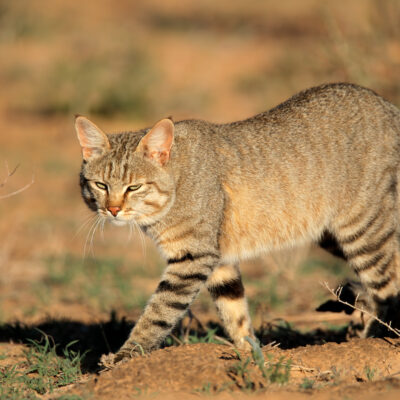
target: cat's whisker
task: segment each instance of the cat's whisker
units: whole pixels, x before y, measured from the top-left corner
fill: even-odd
[[[97,229],[103,221],[101,216],[100,215],[94,226],[94,230],[93,228],[90,240],[90,245],[89,249],[93,257],[94,255],[93,242],[95,234],[95,233]]]
[[[92,215],[88,215],[87,217],[80,226],[77,230],[74,236],[74,238],[76,238],[80,232],[90,224],[97,216],[95,213],[95,215],[91,214]]]
[[[132,228],[133,221],[129,221],[129,224],[128,222],[129,229],[128,242],[130,242],[132,238],[133,229]]]
[[[94,216],[96,217],[94,221],[92,223],[88,231],[85,242],[84,246],[83,257],[86,258],[87,254],[87,250],[89,242],[89,239],[91,235],[92,231],[96,229],[96,226],[100,218],[100,216],[98,215]]]
[[[103,242],[105,241],[104,232],[104,228],[106,220],[107,219],[103,217],[102,220],[101,227],[100,231],[101,229],[101,237]]]
[[[86,251],[87,245],[89,234],[95,223],[95,220],[93,223],[91,220],[91,224],[88,231],[86,235],[85,242],[83,248],[83,258],[86,258]]]
[[[140,227],[136,222],[137,221],[132,220],[133,224],[133,225],[137,231],[140,239],[142,249],[142,253],[145,258],[146,256],[146,248],[144,235]]]
[[[89,217],[94,215],[93,211],[87,210],[82,210],[76,214],[79,218]]]

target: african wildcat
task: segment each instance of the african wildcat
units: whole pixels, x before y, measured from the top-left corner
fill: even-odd
[[[400,260],[398,237],[400,232],[397,181],[400,158],[400,110],[370,90],[350,84],[330,84],[306,90],[271,110],[242,121],[225,124],[216,124],[195,120],[187,120],[174,123],[169,119],[162,119],[152,129],[107,135],[85,117],[77,116],[75,125],[84,156],[80,179],[83,197],[89,207],[104,218],[120,223],[136,223],[155,241],[168,263],[162,279],[127,341],[108,361],[115,362],[139,352],[156,349],[185,313],[202,286],[206,285],[215,302],[225,328],[237,346],[244,346],[244,337],[253,335],[238,265],[239,260],[254,256],[261,252],[328,237],[332,238],[358,275],[373,301],[378,315],[386,320],[391,319],[399,294],[397,276]],[[364,334],[375,334],[370,325]]]

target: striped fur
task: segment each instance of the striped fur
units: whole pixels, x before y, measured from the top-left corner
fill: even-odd
[[[81,172],[82,195],[88,206],[100,216],[118,224],[135,224],[152,237],[168,263],[162,279],[127,341],[115,357],[114,362],[136,353],[138,348],[149,351],[157,347],[183,316],[201,288],[206,285],[214,300],[225,328],[237,346],[245,346],[244,337],[253,335],[238,264],[241,260],[272,249],[279,249],[310,241],[320,242],[321,246],[346,259],[359,276],[380,317],[389,320],[397,307],[399,292],[399,210],[398,187],[400,136],[400,113],[397,108],[368,89],[349,84],[333,84],[310,89],[300,93],[274,109],[243,121],[220,125],[196,120],[173,122],[168,119],[162,120],[151,129],[108,136],[83,116],[76,119],[76,128],[84,159]],[[370,325],[364,334],[375,335],[374,327]]]

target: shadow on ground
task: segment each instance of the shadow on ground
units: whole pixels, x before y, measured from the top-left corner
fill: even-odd
[[[95,372],[99,369],[98,364],[101,355],[105,353],[114,352],[121,346],[128,336],[133,324],[125,320],[125,318],[117,319],[115,313],[111,313],[109,321],[101,323],[95,323],[91,324],[63,319],[58,320],[52,319],[33,325],[28,325],[18,322],[0,325],[0,342],[12,342],[30,345],[32,340],[39,341],[46,335],[50,338],[50,342],[56,344],[59,355],[63,355],[63,349],[72,342],[77,341],[70,348],[85,355],[81,364],[82,372]]]
[[[57,347],[58,352],[61,356],[63,349],[72,342],[77,341],[70,348],[85,355],[81,365],[82,371],[92,373],[99,370],[98,362],[102,354],[116,351],[127,338],[135,323],[129,322],[124,318],[118,319],[113,311],[108,322],[90,324],[63,319],[57,320],[52,319],[35,325],[26,325],[20,322],[0,325],[0,341],[20,343],[31,345],[31,340],[40,341],[46,334]],[[262,344],[277,343],[281,349],[290,349],[302,346],[323,344],[329,342],[341,343],[346,340],[346,327],[339,329],[321,329],[305,332],[298,331],[282,320],[281,322],[268,324],[259,329],[256,334]],[[210,323],[205,326],[200,326],[186,331],[189,343],[204,342],[212,343],[214,334],[226,338],[220,325],[215,323]],[[174,333],[175,338],[181,336],[183,329],[181,325]],[[168,344],[174,344],[175,340],[168,340]]]

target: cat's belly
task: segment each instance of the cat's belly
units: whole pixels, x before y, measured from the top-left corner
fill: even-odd
[[[233,191],[228,188],[227,192],[229,196],[226,204],[219,245],[223,262],[236,262],[240,260],[250,258],[273,249],[281,249],[318,239],[326,226],[329,217],[320,200],[310,201],[305,205],[294,200],[288,203],[283,197],[275,201],[271,196],[263,198],[258,194],[248,190]]]
[[[225,224],[224,234],[220,238],[220,250],[223,263],[230,263],[255,257],[260,254],[274,250],[282,249],[308,242],[314,238],[318,238],[322,232],[322,228],[312,233],[308,230],[297,225],[288,226],[285,224],[280,224],[280,229],[277,228],[275,224],[267,224],[263,225],[262,221],[258,221],[252,224],[248,221],[244,224],[237,224],[236,221],[230,221]]]

